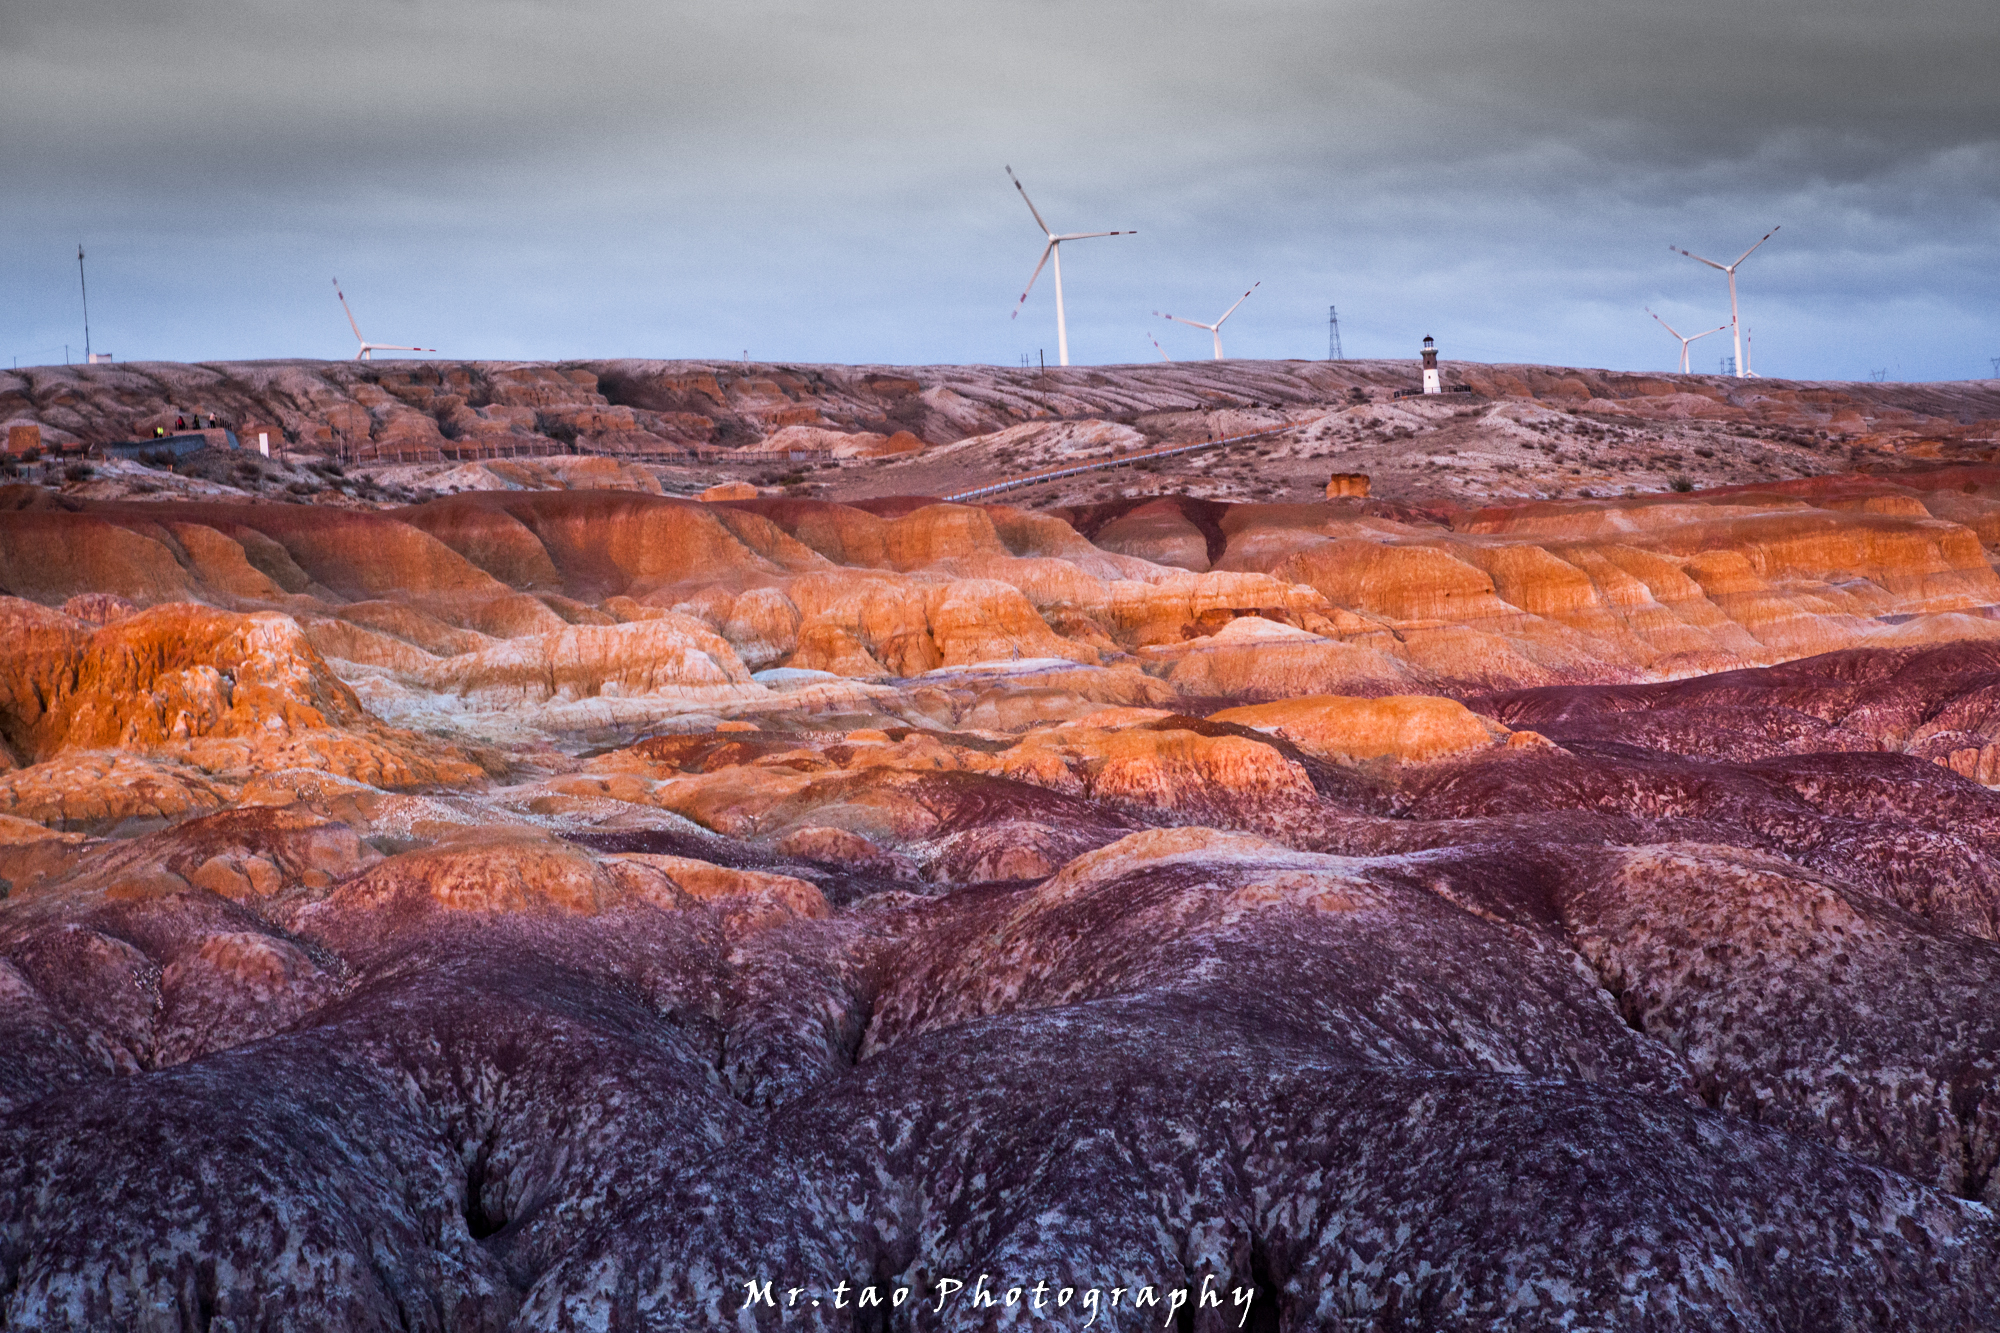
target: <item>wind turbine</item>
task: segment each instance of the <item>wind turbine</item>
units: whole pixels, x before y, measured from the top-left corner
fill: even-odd
[[[1680,373],[1690,373],[1690,347],[1692,342],[1730,328],[1727,324],[1690,336],[1681,335],[1654,312],[1647,307],[1645,311],[1681,342]]]
[[[1214,359],[1219,360],[1224,359],[1219,329],[1222,324],[1262,282],[1260,279],[1213,323],[1202,323],[1157,311],[1153,312],[1157,316],[1206,330],[1211,332],[1214,338]]]
[[[1163,361],[1171,363],[1171,358],[1164,350],[1164,349],[1149,332],[1148,337],[1155,347]]]
[[[360,332],[357,324],[339,286],[337,278],[333,278],[333,284],[336,289],[336,294],[346,313],[359,345],[356,361],[372,361],[372,353],[377,350],[407,350],[433,353],[437,349],[400,345],[374,344],[367,342]]]
[[[1009,165],[1006,170],[1047,239],[1042,255],[1010,318],[1017,318],[1035,281],[1050,258],[1054,258],[1054,275],[1058,329],[1059,365],[1069,366],[1059,250],[1061,242],[1097,237],[1136,234],[1136,230],[1067,234],[1057,234],[1048,228]]]
[[[1747,377],[1742,332],[1738,316],[1736,281],[1736,268],[1781,228],[1776,225],[1732,263],[1724,265],[1694,254],[1690,251],[1669,245],[1670,249],[1725,273],[1727,277],[1731,303],[1732,317],[1730,326],[1735,332],[1735,362],[1737,377]]]

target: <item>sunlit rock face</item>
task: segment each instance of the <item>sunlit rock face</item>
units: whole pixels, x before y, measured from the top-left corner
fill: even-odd
[[[1557,502],[1236,504],[1171,492],[1064,508],[784,495],[677,499],[635,462],[585,458],[466,472],[441,499],[379,507],[106,498],[13,486],[0,515],[0,1327],[521,1329],[1163,1327],[1198,1329],[1966,1330],[2000,1322],[2000,699],[2000,471],[1981,460],[1916,472]],[[910,372],[797,391],[633,363],[493,375],[477,405],[451,380],[378,386],[372,440],[555,425],[631,446],[753,418],[777,438],[907,468],[919,446],[1040,450],[1134,447],[1140,426],[1019,421]],[[1634,420],[1740,410],[1678,382],[1647,391],[1577,374]],[[344,411],[305,370],[277,368],[306,419]],[[1522,395],[1568,391],[1522,372]]]

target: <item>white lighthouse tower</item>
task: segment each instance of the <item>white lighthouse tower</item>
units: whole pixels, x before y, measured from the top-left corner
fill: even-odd
[[[1422,360],[1423,393],[1427,395],[1440,394],[1442,390],[1438,361],[1438,353],[1432,336],[1426,336],[1423,341],[1421,356]]]

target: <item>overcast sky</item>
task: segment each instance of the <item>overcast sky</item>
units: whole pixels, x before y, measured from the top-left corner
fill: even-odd
[[[1348,356],[1404,356],[1431,333],[1449,358],[1671,370],[1678,348],[1643,306],[1690,333],[1728,320],[1724,277],[1668,250],[1675,244],[1726,262],[1777,223],[1783,229],[1741,269],[1741,304],[1760,372],[1805,378],[1984,379],[2000,354],[2000,20],[1993,0],[1300,0],[944,3],[614,0],[6,0],[0,7],[0,356],[29,365],[82,356],[75,246],[88,249],[92,346],[127,360],[351,356],[355,347],[329,283],[338,275],[368,337],[470,358],[731,357],[789,361],[1014,363],[1057,348],[1049,273],[1010,321],[1042,237],[1002,170],[1010,163],[1057,230],[1138,229],[1063,249],[1073,363],[1116,363],[1209,355],[1209,335],[1155,318],[1154,309],[1211,320],[1255,280],[1263,285],[1224,327],[1231,355],[1324,358],[1332,303]],[[1715,370],[1729,335],[1697,343],[1697,369]]]

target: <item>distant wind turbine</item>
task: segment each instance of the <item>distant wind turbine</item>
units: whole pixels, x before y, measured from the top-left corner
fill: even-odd
[[[1163,361],[1171,362],[1171,358],[1164,350],[1155,337],[1148,332],[1148,337],[1155,347]]]
[[[1047,240],[1040,259],[1010,318],[1017,318],[1034,283],[1045,265],[1054,257],[1054,276],[1058,334],[1059,366],[1069,366],[1059,246],[1062,242],[1096,237],[1136,234],[1136,230],[1067,234],[1057,234],[1048,228],[1009,165],[1007,173],[1029,208],[1037,224],[1044,232]]]
[[[1654,312],[1647,307],[1645,311],[1681,342],[1681,349],[1679,369],[1682,374],[1690,373],[1690,347],[1692,342],[1730,328],[1727,324],[1691,336],[1681,335]]]
[[[1220,325],[1262,284],[1260,279],[1213,323],[1203,323],[1168,314],[1158,311],[1153,312],[1157,316],[1212,332],[1214,340],[1214,359],[1219,360],[1224,359],[1220,334]]]
[[[1679,247],[1668,246],[1674,251],[1725,273],[1727,277],[1732,311],[1730,327],[1734,330],[1736,375],[1747,378],[1744,343],[1738,313],[1736,281],[1736,269],[1781,227],[1775,226],[1733,262],[1726,265],[1710,260]]]
[[[359,361],[372,361],[372,353],[377,350],[406,350],[435,353],[436,349],[402,345],[375,344],[367,342],[360,332],[357,324],[339,286],[337,278],[333,278],[337,296],[341,303],[360,346],[355,359]]]

